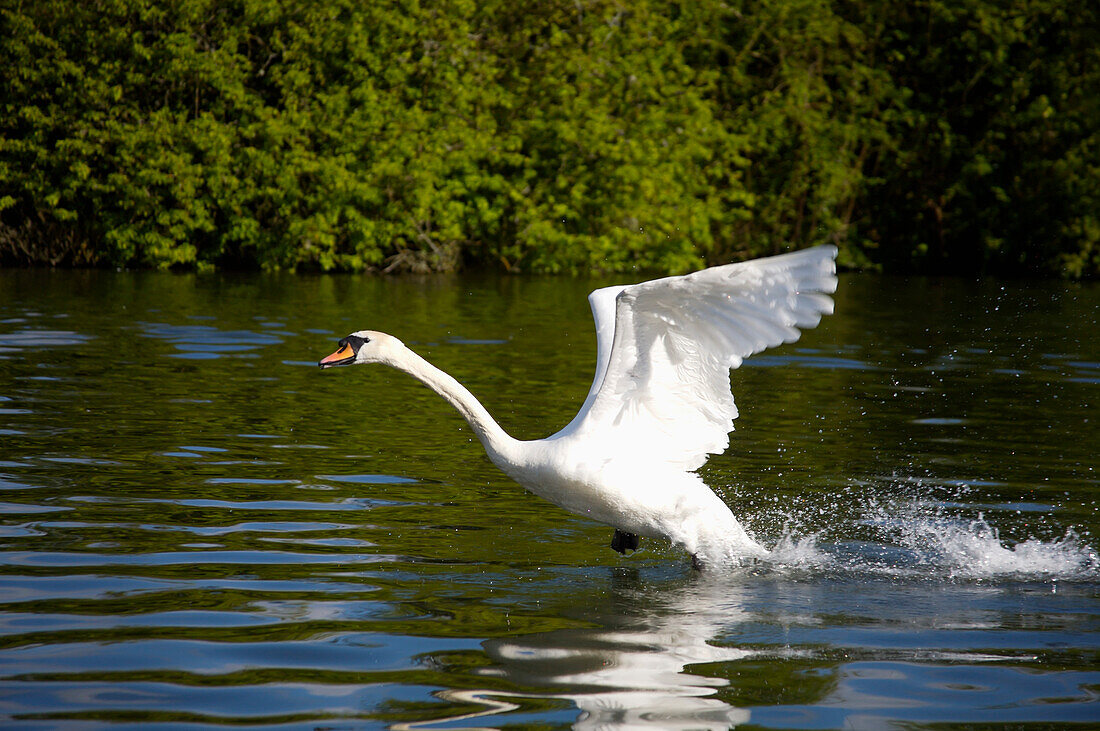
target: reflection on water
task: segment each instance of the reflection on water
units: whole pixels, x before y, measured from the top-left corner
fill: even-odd
[[[1005,629],[1000,616],[1014,601],[1013,592],[1033,593],[1036,611],[1070,606],[1034,583],[1007,587],[972,586],[932,589],[923,581],[868,585],[857,577],[835,575],[823,580],[768,573],[645,580],[634,570],[617,570],[611,578],[608,595],[580,600],[576,616],[594,626],[490,640],[482,644],[493,664],[476,673],[527,691],[484,687],[440,691],[436,696],[463,710],[429,721],[400,724],[398,728],[477,728],[526,723],[541,703],[568,701],[576,729],[725,729],[740,725],[879,728],[897,721],[987,723],[1012,718],[1025,708],[1030,717],[1072,723],[1095,718],[1097,671],[1036,673],[1037,668],[1061,663],[1051,651],[1019,651],[1028,629]],[[1059,620],[1074,628],[1082,618],[1070,613]],[[1076,649],[1100,650],[1095,636]],[[782,697],[784,704],[761,704],[768,698]],[[1072,590],[1086,605],[1093,599]]]
[[[741,415],[729,453],[711,460],[702,473],[775,555],[740,572],[695,574],[683,556],[651,541],[626,559],[608,549],[610,531],[526,495],[491,468],[464,424],[442,401],[399,373],[365,368],[330,379],[313,365],[343,333],[366,327],[388,329],[465,382],[517,437],[545,436],[569,421],[587,391],[595,343],[585,293],[609,282],[556,279],[179,276],[156,273],[0,271],[0,726],[34,729],[132,724],[140,728],[316,727],[855,728],[1040,724],[1050,728],[1093,725],[1100,714],[1100,564],[1097,557],[1096,389],[1100,382],[1097,287],[845,277],[834,316],[793,346],[750,359],[732,377]]]
[[[636,617],[629,607],[622,607],[623,616],[633,620],[611,628],[561,630],[545,634],[486,641],[485,650],[498,665],[485,671],[524,686],[558,687],[566,690],[545,697],[569,699],[581,712],[573,728],[584,729],[618,728],[723,729],[748,721],[750,714],[714,697],[715,689],[728,684],[722,679],[692,673],[687,668],[693,664],[741,661],[753,652],[710,644],[724,627],[743,622],[737,584],[724,581],[698,583],[664,596],[657,603],[639,596],[646,588],[621,577],[613,588],[613,601],[627,605],[638,603],[648,611]]]

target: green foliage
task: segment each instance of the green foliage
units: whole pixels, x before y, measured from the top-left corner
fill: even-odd
[[[685,270],[705,263],[824,242],[838,243],[844,264],[910,270],[1033,272],[1082,277],[1100,274],[1100,9],[1084,0],[866,2],[706,0],[683,5],[558,0],[522,7],[496,0],[391,3],[218,0],[0,1],[0,186],[0,256],[3,260],[152,266],[439,270],[472,263],[526,271]]]
[[[491,256],[507,265],[544,271],[646,268],[675,271],[697,266],[713,245],[715,229],[726,214],[718,190],[729,133],[714,116],[708,98],[717,74],[712,70],[692,68],[680,52],[685,39],[694,29],[642,3],[627,8],[610,3],[579,4],[570,1],[543,4],[537,17],[522,9],[515,17],[494,16],[505,33],[494,50],[502,58],[518,59],[500,81],[517,102],[497,116],[514,152],[499,170],[508,196],[499,201],[504,224],[489,241]]]
[[[1086,0],[1032,0],[1008,3],[963,0],[883,7],[871,24],[878,29],[894,83],[904,101],[890,130],[897,144],[892,152],[880,156],[878,174],[884,180],[876,198],[868,201],[867,216],[882,247],[882,260],[899,268],[918,267],[944,271],[997,271],[1013,273],[1058,273],[1074,277],[1100,275],[1100,6]],[[889,245],[899,239],[907,246]]]
[[[871,152],[890,145],[888,122],[894,97],[888,73],[872,64],[873,44],[859,24],[845,19],[825,0],[789,0],[780,4],[751,0],[720,4],[699,23],[697,37],[708,41],[692,52],[699,64],[722,69],[715,97],[722,122],[742,135],[738,154],[748,160],[739,186],[750,215],[725,220],[720,239],[738,257],[779,252],[788,241],[801,245],[832,243],[842,246],[843,264],[866,265],[858,236],[852,236],[857,203],[869,192],[870,181],[864,171]]]

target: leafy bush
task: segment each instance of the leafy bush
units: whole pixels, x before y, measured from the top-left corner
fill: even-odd
[[[1100,5],[1086,0],[1036,0],[1008,3],[960,0],[883,7],[873,25],[881,30],[880,46],[901,101],[891,127],[894,148],[880,157],[876,174],[884,181],[867,201],[865,216],[881,251],[879,260],[896,267],[968,272],[1055,273],[1076,277],[1100,274]]]
[[[448,270],[467,263],[527,271],[670,270],[828,241],[841,245],[843,264],[907,270],[1054,272],[1076,277],[1100,274],[1100,195],[1097,133],[1100,128],[1100,9],[1084,0],[995,3],[990,0],[844,3],[821,0],[702,0],[689,4],[556,0],[523,7],[497,0],[381,3],[242,0],[100,0],[93,2],[0,0],[0,194],[0,258],[9,261],[157,266],[407,270]]]

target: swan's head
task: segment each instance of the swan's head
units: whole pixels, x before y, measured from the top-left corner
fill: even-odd
[[[348,335],[339,341],[339,349],[335,352],[319,361],[318,366],[323,369],[337,366],[372,363],[392,363],[395,355],[405,347],[400,340],[384,333],[367,330],[362,330]]]

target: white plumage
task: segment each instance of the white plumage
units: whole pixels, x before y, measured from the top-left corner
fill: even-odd
[[[746,534],[725,504],[692,472],[704,463],[708,455],[725,451],[737,411],[730,389],[729,371],[751,354],[799,338],[800,330],[814,326],[834,307],[829,296],[835,289],[835,247],[824,246],[788,254],[711,268],[688,275],[596,290],[589,297],[597,332],[597,369],[590,392],[576,417],[563,430],[543,440],[520,441],[508,436],[474,397],[454,379],[423,360],[394,337],[366,329],[346,337],[337,351],[320,362],[321,367],[377,362],[397,367],[422,381],[454,405],[468,421],[496,465],[530,491],[566,509],[611,525],[624,534],[666,538],[690,552],[701,565],[739,564],[744,558],[763,556],[767,551]]]

